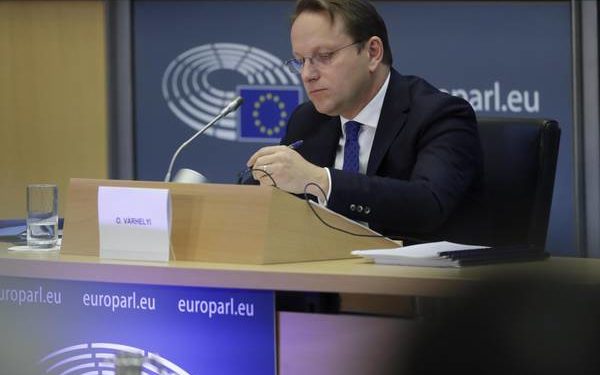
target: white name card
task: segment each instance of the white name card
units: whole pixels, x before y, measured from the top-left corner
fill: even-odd
[[[169,261],[171,217],[170,196],[168,189],[113,187],[100,186],[98,192],[98,210],[100,258],[135,260]]]

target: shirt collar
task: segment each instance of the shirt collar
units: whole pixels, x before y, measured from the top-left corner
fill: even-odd
[[[385,96],[386,91],[389,84],[391,73],[388,73],[386,79],[376,95],[372,98],[370,102],[365,106],[353,120],[358,122],[364,125],[369,127],[376,128],[378,123]],[[344,132],[344,126],[346,122],[351,120],[344,117],[340,115],[342,129]]]

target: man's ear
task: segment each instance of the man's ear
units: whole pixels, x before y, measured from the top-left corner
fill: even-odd
[[[379,65],[383,59],[384,49],[382,40],[377,36],[373,36],[367,40],[364,47],[368,53],[369,59],[369,67],[370,71],[374,71]]]

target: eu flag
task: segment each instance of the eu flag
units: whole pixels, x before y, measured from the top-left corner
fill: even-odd
[[[301,98],[301,88],[297,86],[245,86],[237,86],[238,94],[244,99],[244,103],[241,108],[241,113],[238,117],[238,124],[239,140],[246,141],[271,142],[278,142],[285,133],[288,119],[293,110],[300,104]]]

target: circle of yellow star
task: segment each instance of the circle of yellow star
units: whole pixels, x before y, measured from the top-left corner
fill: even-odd
[[[252,116],[254,119],[254,124],[259,130],[263,134],[270,136],[274,134],[279,134],[282,128],[286,126],[286,119],[288,115],[285,102],[282,101],[279,96],[270,92],[263,95],[260,95],[257,101],[255,101],[253,105],[254,109],[252,112]],[[275,126],[271,126],[263,123],[260,117],[260,110],[263,104],[268,102],[273,102],[280,111],[279,115],[280,119]]]

